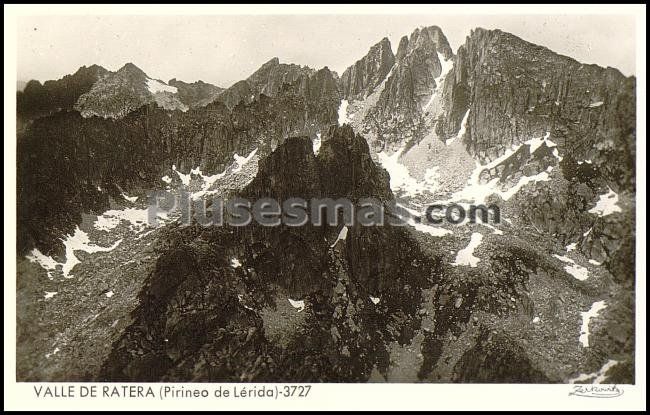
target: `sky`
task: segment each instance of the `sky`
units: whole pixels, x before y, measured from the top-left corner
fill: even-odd
[[[632,15],[392,15],[345,15],[280,15],[142,16],[115,15],[95,16],[23,16],[18,19],[17,78],[21,81],[58,79],[84,65],[97,64],[114,71],[128,62],[134,63],[151,77],[165,81],[175,78],[188,82],[200,80],[225,87],[247,77],[269,59],[277,56],[281,62],[307,65],[316,69],[326,66],[340,74],[349,66],[365,55],[370,47],[387,36],[395,52],[401,36],[410,34],[416,27],[434,25],[441,27],[455,52],[474,28],[500,29],[582,62],[615,67],[627,76],[635,74],[635,21]]]

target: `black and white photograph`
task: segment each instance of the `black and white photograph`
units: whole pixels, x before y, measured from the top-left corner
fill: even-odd
[[[214,400],[221,384],[243,397],[306,400],[323,384],[466,385],[564,385],[560,397],[588,404],[611,405],[645,387],[645,294],[645,214],[645,110],[645,38],[645,21],[629,11],[646,13],[643,5],[624,13],[563,12],[561,7],[513,14],[507,5],[473,11],[420,6],[415,13],[389,4],[355,10],[333,5],[318,13],[286,7],[266,12],[249,8],[157,13],[154,8],[70,11],[30,8],[13,16],[12,61],[5,69],[5,167],[5,251],[5,299],[10,298],[10,342],[5,341],[5,375],[43,405],[78,396],[84,385],[97,385],[97,397],[167,400],[209,395]],[[424,402],[423,409],[436,409],[435,401]]]

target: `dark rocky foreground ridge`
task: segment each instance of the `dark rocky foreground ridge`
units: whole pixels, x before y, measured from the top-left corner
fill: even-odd
[[[142,294],[140,305],[134,312],[134,322],[117,342],[99,377],[103,380],[170,380],[191,379],[195,381],[366,381],[376,362],[385,367],[388,359],[385,343],[400,339],[407,342],[420,319],[417,313],[422,288],[427,284],[436,261],[425,257],[403,228],[351,227],[345,242],[332,248],[340,229],[333,227],[265,227],[257,225],[240,228],[200,228],[170,230],[170,248],[157,263]],[[306,199],[325,196],[372,197],[385,200],[390,194],[386,173],[372,164],[365,140],[347,127],[331,129],[318,156],[313,155],[311,141],[306,137],[288,139],[264,160],[256,177],[241,193],[245,196],[272,197],[282,201],[289,195]],[[277,313],[276,319],[290,319],[278,313],[279,303],[287,298],[302,298],[309,304],[303,312],[304,326],[284,327],[278,335],[287,346],[282,348],[268,340],[270,314]],[[349,172],[351,166],[359,173],[354,177],[329,174],[332,170]],[[371,294],[383,296],[382,306],[376,307],[370,300]],[[411,248],[398,251],[389,249],[394,243]],[[242,265],[234,268],[230,262],[235,257]]]
[[[39,270],[32,264],[19,265],[19,345],[18,377],[25,380],[288,381],[567,382],[583,373],[596,373],[611,359],[618,363],[607,374],[608,382],[634,382],[634,325],[635,81],[610,68],[585,65],[500,31],[474,30],[455,55],[440,28],[433,25],[403,37],[395,55],[385,38],[342,74],[271,60],[249,77],[226,89],[199,82],[157,81],[130,63],[115,73],[91,66],[59,81],[25,87],[18,97],[18,245],[20,258],[34,249],[58,259],[68,254],[59,238],[73,231],[89,213],[100,215],[128,195],[163,187],[160,177],[199,168],[208,175],[224,172],[236,155],[258,154],[260,163],[249,184],[232,192],[252,198],[375,197],[387,203],[394,199],[389,174],[376,163],[377,151],[399,148],[420,150],[420,143],[454,141],[467,158],[489,167],[479,175],[483,184],[495,180],[504,187],[547,171],[550,179],[529,183],[507,201],[494,196],[508,220],[497,234],[475,224],[453,229],[449,236],[435,237],[412,227],[350,227],[346,239],[335,244],[340,227],[182,227],[172,223],[142,238],[121,234],[137,265],[111,252],[82,256],[75,287],[55,279],[57,296],[43,301]],[[590,279],[576,280],[557,259],[571,243],[582,264],[592,261]],[[453,258],[477,232],[483,234],[478,266],[452,266]],[[608,306],[591,324],[590,347],[579,346],[580,314],[602,299]],[[608,190],[617,193],[619,212],[602,216],[589,212]],[[42,360],[43,348],[56,335],[57,353]],[[545,134],[549,139],[534,150],[522,143]],[[119,287],[129,295],[103,298],[109,287]],[[520,145],[513,155],[494,165],[493,161]],[[351,108],[341,116],[341,100],[347,100]],[[91,342],[97,349],[85,350],[84,342]],[[76,331],[69,324],[83,320]]]

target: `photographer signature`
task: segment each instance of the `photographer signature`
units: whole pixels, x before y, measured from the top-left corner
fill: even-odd
[[[573,391],[569,392],[569,396],[575,396],[597,398],[613,398],[618,397],[622,395],[624,391],[616,385],[573,385]]]

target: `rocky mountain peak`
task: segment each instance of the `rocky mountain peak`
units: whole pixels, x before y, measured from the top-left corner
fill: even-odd
[[[408,39],[405,35],[401,40],[398,48],[397,59],[399,63],[413,53],[415,53],[419,56],[437,52],[441,54],[445,59],[449,59],[454,55],[446,37],[442,31],[438,26],[430,26],[428,27],[418,28],[413,31]]]
[[[354,200],[361,198],[374,198],[385,201],[393,198],[389,183],[389,175],[384,169],[376,165],[371,157],[368,143],[364,137],[355,133],[352,127],[346,124],[342,126],[332,125],[323,136],[323,142],[318,157],[321,167],[321,177],[336,178],[324,181],[323,187],[328,197],[346,197]]]
[[[101,66],[96,64],[93,64],[89,66],[81,66],[71,77],[80,76],[93,76],[100,77],[105,75],[109,73],[109,71]]]
[[[395,58],[400,62],[407,53],[408,46],[409,44],[409,40],[408,36],[404,35],[405,36],[402,36],[398,45],[397,53]]]
[[[309,137],[289,137],[282,143],[266,158],[260,160],[258,174],[245,191],[245,195],[252,195],[256,197],[271,197],[281,200],[297,196],[307,199],[314,197],[347,198],[354,199],[372,197],[382,200],[391,200],[393,196],[389,186],[389,177],[385,170],[375,164],[371,157],[369,147],[364,137],[355,133],[349,125],[340,126],[332,125],[322,136],[322,146],[316,156],[312,149],[312,142]]]
[[[116,73],[121,74],[126,74],[134,76],[142,76],[147,77],[147,74],[142,70],[134,64],[130,62],[128,62],[117,71]]]
[[[340,81],[342,94],[345,99],[363,99],[373,91],[385,78],[395,63],[395,59],[389,39],[384,37],[381,41],[371,47],[368,53],[361,59],[344,71]]]
[[[147,74],[135,65],[129,62],[116,72],[110,73],[95,83],[90,91],[80,96],[76,103],[74,108],[81,113],[83,117],[99,116],[106,118],[122,118],[127,114],[147,104],[154,102],[160,107],[170,110],[180,110],[185,111],[189,108],[175,96],[177,89],[169,86],[158,80],[149,78]]]
[[[392,68],[380,83],[381,87],[375,91],[379,96],[370,103],[363,116],[364,132],[368,132],[370,136],[382,137],[384,142],[398,141],[402,143],[412,138],[421,137],[426,127],[424,117],[431,112],[432,105],[446,75],[453,67],[454,55],[444,34],[437,25],[415,29],[409,37],[405,36],[401,38]]]
[[[81,95],[89,91],[94,83],[109,73],[109,71],[98,65],[92,65],[90,66],[82,66],[73,74],[65,76],[58,80],[50,80],[46,81],[42,84],[36,80],[32,80],[26,83],[24,89],[17,94],[17,111],[20,117],[29,119],[51,114],[61,110],[70,110]]]

